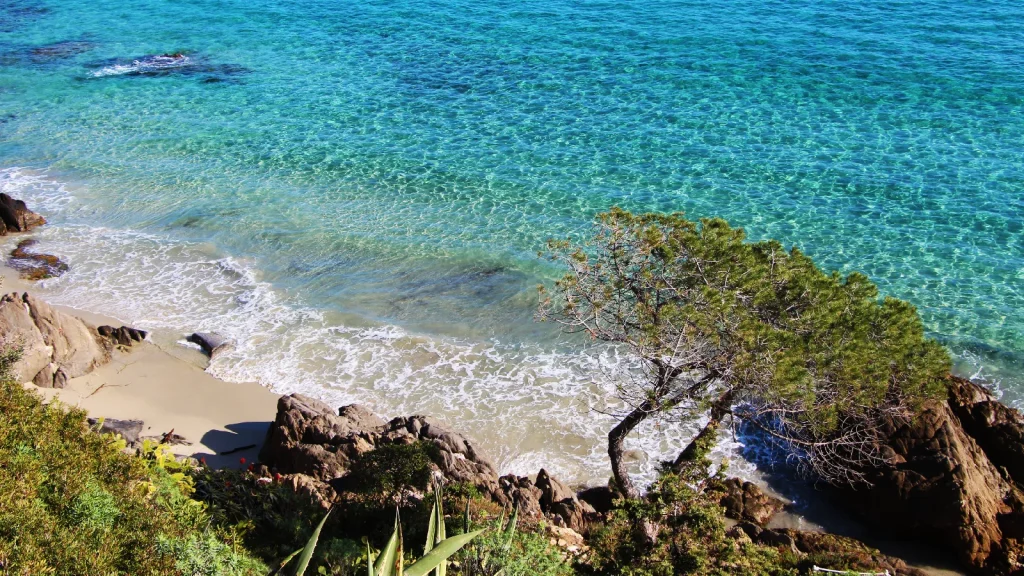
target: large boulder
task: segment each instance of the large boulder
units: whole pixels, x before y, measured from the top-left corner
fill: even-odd
[[[110,351],[94,328],[77,318],[57,310],[42,301],[27,294],[12,293],[0,297],[0,344],[22,347],[22,357],[13,368],[14,377],[20,382],[32,382],[41,387],[63,387],[69,378],[80,376],[109,361]]]
[[[110,361],[110,351],[99,340],[96,330],[79,319],[54,309],[45,302],[26,293],[23,297],[35,324],[41,333],[45,342],[53,348],[53,361],[67,378],[74,378],[88,373],[98,366]]]
[[[849,505],[879,532],[898,537],[915,536],[949,548],[956,553],[965,567],[978,574],[1024,574],[1024,565],[1018,552],[1024,532],[1024,496],[1021,492],[1020,477],[1013,474],[1021,464],[1019,443],[1013,443],[1023,432],[1019,413],[998,403],[984,389],[966,381],[955,379],[951,381],[949,400],[928,402],[911,423],[891,423],[887,431],[888,464],[869,471],[870,488],[845,492],[840,500]]]
[[[0,193],[0,223],[2,223],[2,227],[0,227],[0,235],[5,235],[9,232],[25,232],[46,223],[45,219],[40,215],[29,210],[24,202],[13,198],[4,193]]]
[[[12,375],[19,384],[32,381],[51,364],[53,348],[48,346],[32,318],[29,308],[20,295],[13,293],[0,297],[0,343],[5,346],[17,346],[21,348],[21,358],[12,368]],[[51,381],[53,370],[50,369]]]
[[[269,430],[259,460],[283,473],[301,473],[327,483],[347,473],[352,459],[360,454],[386,444],[409,443],[422,440],[433,444],[439,449],[438,472],[451,481],[469,483],[489,494],[498,494],[498,476],[492,464],[476,451],[468,439],[429,417],[413,416],[384,421],[365,408],[357,405],[346,406],[336,411],[324,402],[298,394],[293,394],[279,399],[277,415]]]
[[[231,340],[221,335],[214,333],[209,333],[197,332],[187,336],[186,340],[199,346],[202,351],[208,356],[212,358],[217,354],[231,348],[232,344]]]

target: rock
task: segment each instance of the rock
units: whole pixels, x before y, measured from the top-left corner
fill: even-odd
[[[518,507],[520,516],[537,518],[543,515],[540,503],[542,491],[526,477],[520,477],[510,474],[499,478],[499,487],[506,501],[513,506]]]
[[[914,536],[951,548],[965,566],[981,574],[1003,574],[1009,559],[1001,525],[1020,517],[1007,500],[1018,490],[1003,477],[976,441],[965,430],[947,402],[931,401],[911,424],[889,425],[887,444],[895,455],[890,464],[870,471],[871,488],[845,492],[840,500],[856,511],[879,532],[898,537]]]
[[[99,341],[98,334],[88,325],[79,319],[54,309],[44,302],[24,293],[20,295],[12,293],[0,298],[0,342],[11,345],[19,345],[22,349],[22,357],[12,369],[14,378],[20,382],[32,382],[41,387],[63,387],[69,378],[79,377],[110,360],[109,351]]]
[[[334,498],[334,491],[328,484],[306,475],[302,474],[290,474],[282,477],[282,481],[288,484],[292,488],[294,492],[308,496],[312,501],[325,510],[329,509]]]
[[[143,342],[149,333],[145,331],[126,326],[122,326],[118,328],[104,325],[97,328],[98,334],[111,342],[112,344],[124,347],[130,347],[136,343]]]
[[[13,293],[0,297],[0,339],[4,345],[16,345],[21,347],[22,351],[21,359],[12,367],[12,375],[18,383],[34,381],[37,375],[51,364],[54,349],[47,345],[31,316],[28,307],[20,295]],[[45,382],[36,384],[45,387]]]
[[[4,193],[0,193],[0,220],[4,225],[4,235],[9,231],[14,232],[26,232],[34,228],[46,223],[45,219],[41,216],[29,210],[24,202],[13,198]]]
[[[817,563],[830,564],[822,567],[833,569],[879,573],[887,571],[891,574],[898,574],[902,576],[927,576],[924,571],[908,566],[903,560],[885,555],[855,539],[822,532],[803,531],[791,529],[780,529],[761,533],[774,533],[767,538],[782,542],[791,540],[798,553],[809,555]]]
[[[601,517],[592,506],[585,502],[573,498],[559,501],[552,504],[548,512],[556,521],[578,532],[585,533],[591,523],[599,521]]]
[[[994,395],[983,387],[965,379],[952,377],[950,381],[949,396],[949,404],[965,430],[978,444],[992,463],[999,469],[1005,469],[1007,475],[1019,485],[1024,485],[1024,416],[1018,411],[999,402]]]
[[[546,530],[548,533],[550,544],[562,549],[571,557],[579,557],[587,553],[589,549],[583,536],[571,528],[547,525]]]
[[[69,270],[69,266],[58,257],[53,255],[33,252],[27,250],[37,242],[33,239],[24,239],[18,243],[17,247],[12,251],[7,262],[10,267],[18,271],[21,278],[27,280],[34,281],[58,277]]]
[[[225,337],[214,333],[201,333],[197,332],[188,336],[186,340],[198,345],[206,355],[212,358],[218,353],[228,349],[232,346],[231,341]]]
[[[541,508],[544,512],[549,512],[553,504],[565,500],[576,501],[576,494],[564,484],[555,478],[550,476],[544,469],[541,469],[538,474],[534,485],[541,490],[540,504]]]
[[[758,535],[756,541],[761,544],[778,548],[782,548],[796,554],[800,553],[796,545],[795,539],[785,531],[767,530],[763,530]]]
[[[496,501],[503,504],[509,502],[508,498],[499,488],[498,477],[493,465],[475,449],[467,438],[451,430],[436,420],[425,416],[402,417],[385,422],[366,408],[356,405],[343,407],[337,411],[321,401],[297,394],[279,398],[277,415],[269,430],[259,457],[261,461],[283,473],[301,473],[323,482],[330,482],[346,474],[353,457],[386,444],[410,444],[417,441],[430,442],[439,448],[436,473],[453,482],[464,482],[475,486]],[[539,503],[540,491],[534,488]]]
[[[608,486],[599,486],[585,489],[577,493],[577,498],[581,501],[588,503],[600,514],[606,514],[611,511],[614,505],[615,494]]]
[[[70,378],[81,376],[110,360],[109,351],[99,343],[95,331],[79,319],[54,309],[45,302],[32,297],[27,293],[23,295],[24,302],[28,305],[30,314],[47,345],[53,347],[53,362]]]
[[[139,443],[144,424],[142,420],[123,420],[104,418],[100,430],[101,433],[120,434],[122,438],[126,440],[129,445],[134,445]],[[94,427],[98,424],[99,419],[90,417],[87,422]]]
[[[738,520],[745,520],[763,527],[770,521],[773,516],[786,505],[782,500],[765,494],[757,485],[734,478],[730,478],[721,483],[721,487],[725,492],[720,502],[725,511],[726,517]]]

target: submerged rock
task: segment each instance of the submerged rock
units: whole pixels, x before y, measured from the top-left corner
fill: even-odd
[[[116,58],[93,63],[89,66],[96,69],[90,74],[93,78],[116,77],[159,77],[171,75],[198,76],[205,82],[225,82],[248,73],[249,70],[241,66],[230,64],[219,64],[211,63],[204,57],[182,52],[174,52],[164,54],[148,55],[131,58]]]
[[[69,266],[57,256],[41,253],[29,252],[28,248],[36,244],[36,239],[23,239],[11,253],[8,261],[8,265],[19,272],[21,279],[33,281],[41,280],[60,276],[69,270]]]

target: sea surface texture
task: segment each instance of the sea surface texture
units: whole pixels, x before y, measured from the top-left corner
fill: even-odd
[[[387,415],[435,413],[481,440],[503,470],[533,473],[542,464],[570,481],[602,482],[609,475],[602,441],[613,419],[596,411],[615,409],[610,381],[629,366],[622,354],[559,335],[554,325],[533,323],[537,284],[554,279],[560,270],[536,256],[547,238],[587,235],[593,215],[612,206],[724,217],[757,239],[772,237],[805,250],[827,269],[868,274],[883,291],[916,304],[930,332],[954,352],[959,372],[986,381],[1019,407],[1024,396],[1024,5],[1017,0],[788,0],[622,1],[346,0],[5,0],[0,3],[0,188],[46,214],[37,249],[64,256],[72,271],[40,287],[47,298],[176,335],[210,329],[234,338],[236,347],[209,366],[214,375],[343,402],[360,401]],[[661,421],[632,440],[650,454],[645,468],[683,446],[693,426]]]

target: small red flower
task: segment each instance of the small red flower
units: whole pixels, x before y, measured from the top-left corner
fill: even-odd
[[[205,458],[203,457],[201,457],[200,460],[199,459],[201,465],[205,466],[206,464]]]
[[[275,473],[274,476],[274,481],[276,482],[280,482],[281,478],[281,474],[279,473]]]
[[[230,481],[225,481],[225,487],[230,488],[231,486],[231,485]]]
[[[241,458],[240,459],[240,463],[243,465],[247,464],[246,463],[246,459],[243,457]]]
[[[253,472],[254,466],[254,464],[250,464],[247,469],[248,472]]]

